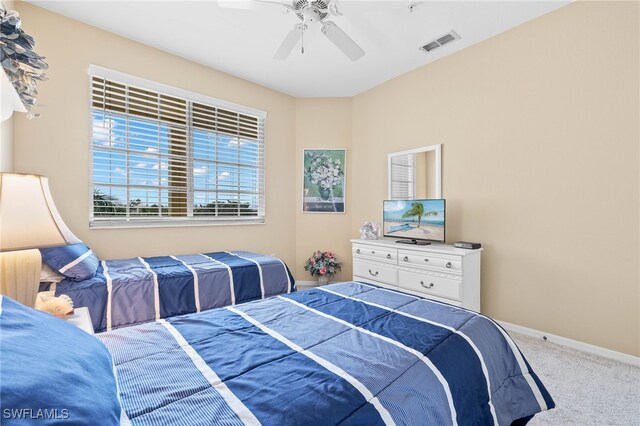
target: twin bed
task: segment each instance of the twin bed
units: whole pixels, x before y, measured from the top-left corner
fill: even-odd
[[[287,293],[295,290],[295,282],[285,263],[278,258],[245,251],[235,251],[176,256],[141,257],[121,260],[104,260],[96,262],[95,274],[84,274],[81,278],[89,277],[78,281],[73,277],[67,277],[56,285],[55,296],[63,294],[70,296],[76,307],[88,307],[94,328],[98,332],[183,314],[197,312]],[[41,284],[41,291],[48,290],[50,284]]]
[[[3,407],[66,408],[73,424],[95,424],[96,414],[103,424],[163,425],[260,424],[270,425],[483,424],[525,424],[535,413],[555,407],[552,399],[507,333],[488,317],[458,307],[362,283],[345,282],[294,293],[295,286],[270,291],[266,270],[261,266],[263,288],[250,294],[256,300],[209,310],[188,306],[193,312],[99,333],[97,339],[69,324],[5,298],[0,302]],[[195,263],[189,268],[202,293],[202,279],[212,269]],[[227,276],[239,283],[242,267],[228,265]],[[167,272],[178,264],[157,269],[158,285],[172,275]],[[101,273],[106,278],[117,266],[107,263]],[[182,289],[195,288],[178,280],[170,284]],[[39,368],[35,370],[24,359],[38,359]],[[39,390],[47,382],[47,392]],[[155,317],[166,312],[153,311]]]

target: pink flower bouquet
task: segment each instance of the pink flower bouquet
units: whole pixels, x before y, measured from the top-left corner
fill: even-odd
[[[305,265],[305,270],[309,272],[313,276],[322,276],[331,277],[337,272],[341,270],[341,264],[334,253],[329,251],[321,251],[319,250],[314,252],[312,256],[307,261]]]

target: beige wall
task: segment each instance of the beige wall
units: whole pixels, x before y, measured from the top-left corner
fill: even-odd
[[[0,123],[0,172],[13,172],[13,116],[8,119]]]
[[[380,201],[386,196],[386,173],[372,173],[372,164],[383,171],[387,152],[443,143],[443,195],[447,200],[447,239],[483,242],[482,281],[483,312],[501,320],[640,356],[639,147],[639,4],[634,2],[604,3],[579,2],[566,7],[379,86],[353,99],[353,131],[351,180],[352,236],[356,235],[357,225],[367,219],[381,220]]]
[[[305,262],[315,250],[333,251],[344,264],[343,270],[330,280],[335,281],[350,280],[352,276],[351,263],[351,248],[349,239],[352,229],[350,200],[354,199],[351,183],[351,98],[316,98],[312,99],[297,99],[296,104],[296,240],[296,262],[292,269],[298,280],[315,280],[304,269]],[[303,148],[347,148],[346,187],[347,200],[344,214],[302,213]]]
[[[45,106],[40,109],[41,117],[36,120],[28,120],[21,115],[15,115],[15,171],[40,173],[49,177],[53,197],[67,225],[103,258],[185,253],[203,251],[243,249],[276,254],[290,264],[294,263],[295,238],[293,225],[295,221],[295,170],[291,165],[295,163],[295,99],[282,94],[143,45],[22,2],[18,6],[25,30],[34,36],[38,44],[38,52],[45,56],[50,66],[49,80],[39,86],[39,102]],[[278,188],[267,191],[267,224],[251,226],[225,226],[135,229],[89,230],[88,223],[89,199],[89,90],[87,70],[90,64],[94,64],[267,111],[268,115],[266,180],[267,188]]]

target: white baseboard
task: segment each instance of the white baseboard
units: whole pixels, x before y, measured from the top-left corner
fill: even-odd
[[[316,280],[312,281],[308,281],[296,280],[296,287],[300,289],[301,288],[307,289],[306,288],[318,287],[318,281]]]
[[[571,348],[628,364],[638,367],[640,367],[640,357],[615,351],[605,348],[563,337],[502,321],[496,320],[500,325],[508,331],[512,331],[521,334],[546,340],[553,343]]]

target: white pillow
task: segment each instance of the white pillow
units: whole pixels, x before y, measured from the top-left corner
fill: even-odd
[[[45,263],[43,261],[40,276],[40,282],[57,283],[63,280],[65,277]]]

